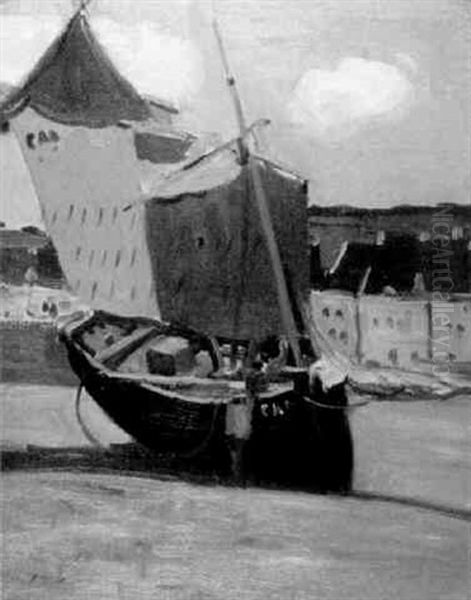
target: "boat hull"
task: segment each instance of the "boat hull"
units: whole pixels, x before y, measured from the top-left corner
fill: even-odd
[[[161,452],[169,452],[181,454],[191,454],[197,450],[213,444],[221,429],[224,418],[222,406],[210,403],[202,404],[180,401],[163,389],[151,387],[134,380],[116,379],[94,366],[80,347],[71,339],[64,339],[71,367],[88,393],[106,414],[122,429],[138,442],[150,449]]]
[[[209,463],[217,470],[228,473],[230,469],[230,443],[225,435],[227,403],[218,400],[197,402],[179,393],[124,376],[117,378],[106,370],[99,368],[74,336],[65,329],[61,333],[61,339],[66,345],[70,364],[87,392],[110,418],[140,444],[153,451]],[[343,410],[324,409],[309,402],[294,388],[261,399],[255,404],[252,421],[252,434],[245,448],[244,455],[248,473],[256,480],[273,481],[305,486],[320,490],[347,491],[351,488],[353,463],[353,448],[348,418]]]

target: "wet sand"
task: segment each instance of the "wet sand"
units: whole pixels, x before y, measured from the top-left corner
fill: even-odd
[[[359,490],[471,510],[471,396],[462,396],[447,400],[373,403],[353,413],[351,421],[355,443],[355,488]]]
[[[234,489],[110,476],[57,473],[4,474],[4,600],[67,599],[214,599],[381,600],[465,600],[467,591],[467,534],[464,522],[423,511],[355,500],[314,496],[302,493]]]
[[[144,473],[94,473],[73,461],[61,472],[50,470],[9,470],[3,476],[4,599],[12,600],[59,599],[220,599],[341,600],[465,600],[468,594],[469,482],[471,455],[469,449],[470,398],[460,398],[443,402],[431,402],[371,404],[352,413],[356,455],[355,484],[359,497],[343,498],[271,489],[239,489],[179,480],[178,474],[146,477]],[[73,388],[0,384],[3,448],[22,450],[29,444],[59,451],[66,446],[92,450],[75,420]],[[91,401],[85,400],[82,413],[88,426],[104,444],[124,444],[128,439]]]

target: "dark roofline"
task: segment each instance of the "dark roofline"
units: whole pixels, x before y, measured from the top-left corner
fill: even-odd
[[[401,215],[405,216],[418,215],[427,215],[431,216],[448,208],[453,215],[467,217],[471,220],[471,206],[451,203],[440,203],[434,206],[421,205],[417,206],[411,205],[400,205],[388,208],[378,208],[356,207],[349,205],[324,206],[313,204],[308,209],[308,216],[345,217],[385,216],[396,216]]]
[[[48,244],[49,240],[48,236],[45,234],[35,234],[19,230],[4,229],[0,229],[0,248],[6,249],[9,248],[14,248],[37,249],[42,247]]]

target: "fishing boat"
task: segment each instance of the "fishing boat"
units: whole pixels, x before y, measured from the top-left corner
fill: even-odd
[[[165,324],[159,321],[143,318],[127,318],[96,311],[91,315],[79,317],[69,321],[61,328],[61,335],[67,347],[71,365],[90,394],[112,419],[135,438],[150,448],[184,454],[193,454],[214,442],[225,428],[221,425],[228,403],[244,400],[245,386],[241,373],[221,373],[224,364],[217,341],[189,329]],[[272,415],[278,410],[287,410],[294,399],[294,387],[291,381],[279,382],[268,384],[259,394],[259,409]]]
[[[267,124],[266,119],[247,125],[218,28],[215,32],[239,124],[239,135],[217,147],[207,148],[191,134],[175,131],[165,104],[157,115],[116,69],[92,33],[83,5],[19,88],[10,95],[1,107],[2,130],[14,129],[35,185],[46,226],[58,251],[61,266],[74,293],[93,308],[92,313],[71,319],[61,327],[60,335],[67,348],[71,366],[90,395],[119,426],[148,448],[187,455],[219,447],[234,435],[228,421],[240,422],[240,407],[250,405],[250,445],[254,455],[276,470],[296,471],[297,464],[312,478],[318,464],[329,489],[348,489],[351,483],[352,452],[343,381],[337,381],[329,393],[319,387],[314,399],[307,369],[313,358],[302,307],[307,302],[309,288],[307,242],[307,182],[298,175],[255,153],[251,141],[257,128]]]
[[[247,393],[243,370],[224,371],[225,358],[221,353],[217,340],[189,329],[146,318],[121,317],[98,311],[91,314],[80,313],[62,326],[60,334],[67,348],[70,364],[88,392],[111,419],[140,443],[156,452],[181,459],[208,463],[223,473],[230,470],[226,431],[228,415],[232,407],[245,402]],[[345,403],[344,384],[334,385],[327,396],[321,389],[308,393],[304,369],[288,367],[277,370],[273,381],[267,380],[258,392],[252,415],[251,435],[245,455],[251,476],[267,481],[277,481],[345,493],[351,488],[353,463],[352,442],[348,420],[344,413]],[[262,355],[270,361],[270,349]]]

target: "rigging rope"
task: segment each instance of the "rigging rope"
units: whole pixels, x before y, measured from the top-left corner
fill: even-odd
[[[371,401],[365,401],[343,406],[338,406],[325,404],[315,401],[310,398],[303,396],[303,400],[310,404],[320,408],[334,410],[340,410],[345,411],[352,410],[358,408],[363,407],[371,403]]]
[[[99,441],[92,433],[89,429],[84,422],[81,414],[80,407],[83,385],[79,384],[76,394],[75,405],[75,413],[79,424],[84,435],[89,442],[94,446],[98,448],[103,449],[107,447]]]

